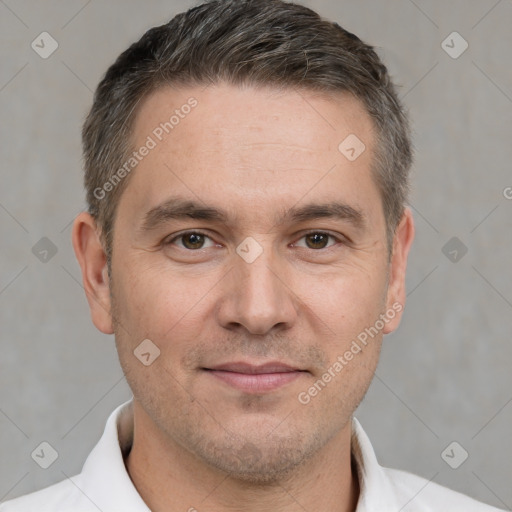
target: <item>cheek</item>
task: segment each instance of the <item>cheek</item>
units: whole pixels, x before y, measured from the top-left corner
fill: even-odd
[[[374,324],[376,320],[383,311],[386,297],[386,284],[385,275],[376,273],[369,274],[361,270],[357,272],[350,273],[341,271],[337,274],[333,274],[316,281],[308,282],[301,295],[305,298],[304,302],[318,318],[320,322],[324,322],[338,342],[357,335],[361,330]]]
[[[120,313],[124,316],[123,320],[135,327],[147,330],[152,326],[158,325],[164,317],[171,326],[174,319],[184,315],[183,311],[186,307],[187,297],[179,287],[179,282],[173,281],[161,271],[145,266],[132,265],[128,262],[125,266],[119,269],[119,277],[115,276],[115,292],[116,300],[120,306]]]
[[[183,352],[190,348],[190,340],[201,340],[209,328],[207,324],[213,317],[213,307],[215,306],[213,282],[206,276],[191,280],[160,269],[144,267],[124,274],[123,279],[115,288],[115,302],[119,304],[118,316],[123,327],[116,330],[116,340],[119,336],[119,347],[126,356],[131,359],[130,353],[146,338],[151,340],[161,352],[162,359],[177,361]]]

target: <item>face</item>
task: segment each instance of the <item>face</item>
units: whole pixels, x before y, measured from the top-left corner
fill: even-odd
[[[205,463],[252,481],[267,481],[282,475],[312,457],[348,428],[350,417],[365,394],[377,365],[382,336],[397,327],[404,297],[403,288],[406,255],[412,236],[412,224],[407,212],[395,238],[394,257],[389,261],[381,197],[370,173],[375,138],[372,123],[362,104],[347,93],[327,98],[310,93],[256,88],[242,89],[223,84],[205,88],[161,89],[144,101],[134,125],[134,147],[153,146],[138,163],[117,206],[109,297],[103,295],[105,309],[90,301],[94,323],[105,332],[115,332],[120,361],[145,422],[155,427],[166,444],[188,451]],[[351,134],[365,144],[365,150],[354,159],[362,146],[338,146]],[[180,113],[166,133],[162,126],[178,108]],[[144,353],[141,361],[134,353]]]

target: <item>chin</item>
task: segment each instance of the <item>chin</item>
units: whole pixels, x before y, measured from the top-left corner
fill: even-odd
[[[252,485],[269,486],[277,484],[284,481],[309,459],[320,447],[317,441],[307,442],[303,439],[290,436],[284,439],[275,438],[270,442],[263,440],[256,442],[246,442],[237,446],[233,443],[218,441],[210,441],[201,446],[195,446],[199,449],[196,454],[207,464],[228,474],[230,479]]]

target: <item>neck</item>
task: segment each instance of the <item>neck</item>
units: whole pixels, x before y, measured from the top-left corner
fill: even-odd
[[[323,512],[355,512],[359,494],[359,486],[356,469],[352,463],[350,448],[351,430],[351,421],[326,445],[285,478],[265,484],[237,480],[225,472],[210,466],[172,440],[153,423],[135,400],[134,403],[134,434],[132,448],[125,460],[127,470],[134,485],[144,501],[153,512],[178,511],[201,512],[207,510],[225,512],[242,509],[247,512],[256,512],[272,510],[276,512],[303,512],[308,509]]]

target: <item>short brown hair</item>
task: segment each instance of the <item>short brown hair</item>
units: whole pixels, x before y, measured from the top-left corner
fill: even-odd
[[[120,55],[107,71],[95,91],[93,104],[82,129],[86,196],[89,211],[100,229],[110,271],[114,223],[117,203],[131,176],[127,177],[109,191],[108,197],[99,197],[97,192],[114,176],[133,151],[131,137],[138,105],[152,92],[165,85],[188,86],[225,82],[236,85],[271,86],[331,93],[343,91],[351,93],[363,102],[372,119],[377,132],[372,173],[381,194],[386,221],[388,249],[407,200],[409,171],[412,161],[412,150],[408,120],[386,68],[373,48],[336,23],[325,20],[309,8],[279,0],[211,0],[176,16],[166,24],[152,28]]]

